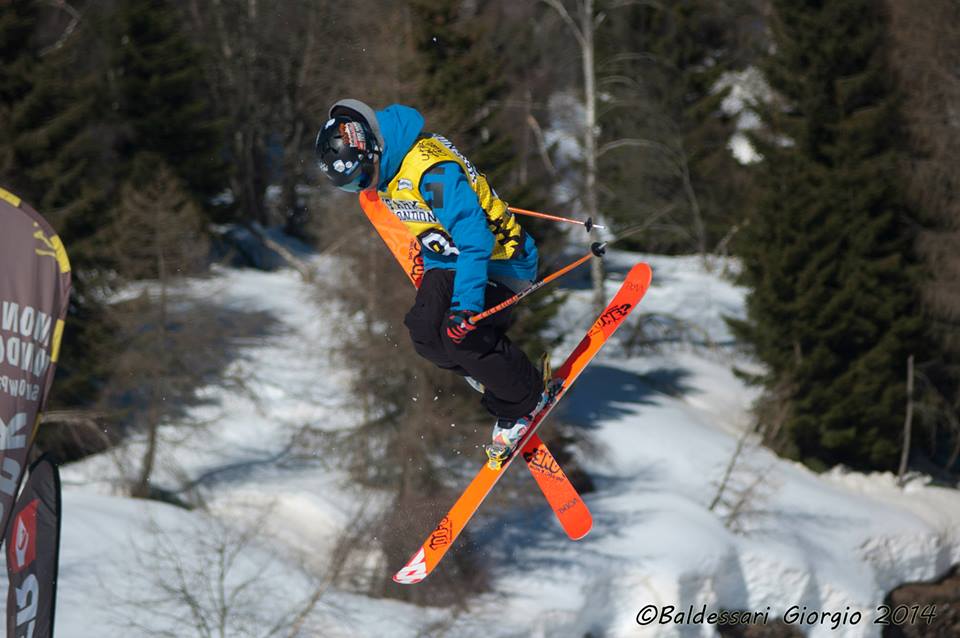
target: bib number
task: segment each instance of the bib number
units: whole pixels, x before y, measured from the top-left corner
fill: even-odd
[[[447,256],[454,256],[459,255],[459,251],[452,239],[446,232],[438,229],[431,229],[419,234],[418,239],[424,247],[435,253]]]

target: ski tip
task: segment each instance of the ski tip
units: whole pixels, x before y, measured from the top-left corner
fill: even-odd
[[[568,536],[570,540],[577,541],[581,540],[587,536],[592,529],[592,521],[588,521],[586,526],[580,528],[568,530]]]
[[[639,262],[632,267],[630,273],[628,274],[628,278],[639,278],[645,288],[649,285],[652,279],[652,268],[647,262]]]
[[[424,580],[428,575],[424,549],[422,547],[408,562],[404,567],[394,574],[393,581],[399,584],[409,585],[418,583]]]

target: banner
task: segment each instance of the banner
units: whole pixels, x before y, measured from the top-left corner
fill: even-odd
[[[24,473],[30,447],[53,379],[70,291],[70,264],[63,244],[46,221],[34,210],[11,193],[0,188],[0,531],[5,539],[15,498]]]
[[[60,533],[61,507],[60,479],[56,465],[45,455],[31,466],[29,477],[17,502],[6,542],[9,586],[7,600],[7,638],[52,638],[56,595]]]
[[[384,205],[376,191],[368,190],[360,192],[359,199],[362,209],[381,237],[401,265],[415,287],[419,288],[424,273],[423,258],[421,252],[420,242],[394,214]]]

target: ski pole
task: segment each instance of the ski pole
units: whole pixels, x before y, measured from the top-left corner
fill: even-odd
[[[516,303],[525,297],[539,289],[548,283],[560,277],[588,261],[593,257],[602,257],[605,252],[607,243],[594,242],[591,246],[591,252],[568,265],[547,276],[499,304],[470,317],[470,323],[474,324]]]
[[[533,211],[512,207],[508,207],[508,210],[517,214],[541,218],[550,220],[576,224],[584,226],[588,233],[592,228],[605,229],[605,226],[593,223],[590,217],[585,221],[581,221],[564,217]]]

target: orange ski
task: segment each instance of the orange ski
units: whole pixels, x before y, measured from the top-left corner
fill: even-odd
[[[588,509],[546,446],[538,437],[534,435],[522,452],[530,471],[565,531],[571,539],[578,540],[588,533],[592,525],[592,519]],[[424,271],[419,242],[383,203],[374,191],[362,191],[359,196],[361,207],[415,287],[419,288]]]
[[[586,536],[592,527],[592,517],[586,505],[549,450],[535,432],[523,447],[521,453],[527,466],[569,538],[573,540],[579,540]]]
[[[649,287],[652,276],[651,268],[646,263],[639,263],[632,268],[617,294],[564,363],[553,375],[553,379],[563,382],[554,400],[549,403],[534,417],[529,430],[518,446],[521,451],[532,451],[531,446],[536,430],[591,360],[639,302]],[[476,511],[494,485],[517,455],[513,453],[498,470],[493,470],[485,462],[479,472],[447,514],[405,566],[394,575],[394,581],[403,584],[415,584],[425,579],[437,565]]]

